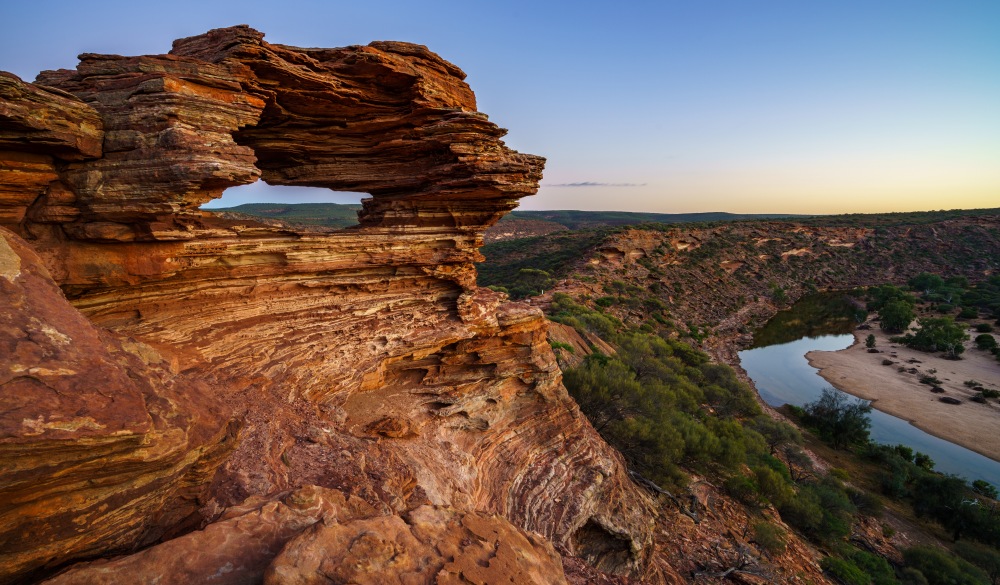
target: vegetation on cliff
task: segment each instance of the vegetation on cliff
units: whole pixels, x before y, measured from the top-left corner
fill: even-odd
[[[982,210],[720,222],[709,224],[646,224],[630,228],[620,226],[586,231],[563,231],[535,237],[492,243],[481,248],[487,261],[479,265],[479,285],[505,288],[516,299],[541,289],[570,292],[576,296],[587,295],[607,308],[608,312],[637,327],[650,319],[676,324],[676,329],[699,342],[709,332],[716,337],[748,334],[781,308],[815,290],[841,290],[892,283],[900,286],[924,271],[942,274],[944,279],[963,277],[975,282],[991,271],[1000,270],[1000,211]],[[545,270],[544,278],[521,270]]]
[[[652,326],[629,328],[607,313],[575,303],[569,296],[556,294],[550,310],[552,319],[609,341],[617,348],[614,356],[593,352],[580,366],[564,370],[564,383],[604,439],[620,450],[636,473],[671,491],[683,490],[690,472],[709,477],[725,486],[730,495],[758,514],[771,507],[780,511],[781,519],[821,545],[843,544],[857,516],[877,514],[881,508],[878,499],[849,487],[841,478],[820,472],[801,448],[802,438],[795,428],[762,413],[750,390],[728,366],[712,362],[706,354],[671,336],[665,327],[656,332]],[[763,514],[756,529],[764,543],[779,546],[765,536],[770,530]]]
[[[882,215],[857,232],[858,217],[829,229],[816,227],[820,219],[784,224],[777,222],[744,222],[712,226],[645,226],[641,229],[568,232],[486,246],[488,260],[479,280],[528,297],[550,286],[565,292],[542,297],[551,319],[610,341],[616,354],[591,353],[579,366],[564,369],[564,382],[602,436],[622,452],[635,472],[672,492],[683,492],[690,473],[711,478],[747,508],[761,515],[754,528],[762,556],[781,549],[785,540],[763,512],[776,510],[782,521],[827,553],[822,567],[829,577],[844,583],[920,583],[942,578],[983,584],[990,563],[999,556],[993,535],[1000,512],[990,485],[971,486],[959,479],[934,472],[931,458],[904,448],[870,444],[866,402],[821,400],[798,412],[798,422],[851,457],[850,471],[821,472],[803,449],[803,438],[795,428],[761,414],[736,376],[688,343],[719,349],[734,341],[733,333],[749,345],[746,327],[760,318],[745,309],[755,306],[782,307],[807,291],[826,286],[842,289],[893,281],[912,290],[889,285],[869,288],[869,307],[882,315],[884,329],[904,332],[919,312],[930,308],[944,315],[992,314],[994,278],[971,286],[965,274],[976,276],[995,259],[988,250],[1000,250],[998,217],[988,212]],[[977,565],[924,555],[918,547],[904,557],[857,548],[858,526],[878,525],[886,502],[932,534],[943,529],[960,544],[952,549]],[[865,311],[859,302],[838,294],[844,305],[837,316],[850,331]],[[935,218],[933,238],[912,237]],[[925,277],[929,269],[948,274],[935,280]],[[701,302],[732,309],[706,311]],[[587,251],[582,242],[603,238]],[[560,255],[572,241],[573,254]],[[580,257],[575,263],[563,263],[562,258]],[[978,232],[988,236],[977,243]]]
[[[684,489],[689,472],[710,477],[722,483],[731,496],[753,510],[776,509],[783,521],[830,554],[823,562],[824,571],[843,583],[910,583],[947,577],[958,582],[983,583],[984,570],[1000,556],[1000,505],[995,500],[995,489],[984,481],[970,486],[960,478],[936,473],[931,459],[906,447],[878,445],[868,439],[870,404],[829,392],[803,409],[790,409],[801,424],[836,449],[851,449],[869,479],[860,482],[842,469],[823,474],[802,450],[803,438],[795,428],[762,413],[749,390],[727,366],[712,363],[707,355],[654,326],[630,327],[603,311],[578,304],[567,295],[556,294],[550,309],[550,318],[613,343],[616,354],[591,353],[579,367],[565,369],[564,383],[601,435],[624,454],[634,472],[673,492]],[[916,518],[931,520],[949,533],[972,562],[943,562],[941,555],[924,555],[919,548],[906,553],[907,562],[896,569],[884,558],[859,548],[848,540],[860,518],[878,518],[884,509],[883,498],[908,504]],[[769,525],[764,519],[755,529],[767,534]],[[763,534],[760,540],[780,547]]]

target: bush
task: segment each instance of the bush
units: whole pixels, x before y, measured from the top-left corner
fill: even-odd
[[[916,316],[913,308],[913,304],[904,300],[893,300],[884,305],[878,313],[880,320],[880,327],[885,331],[891,333],[899,333],[905,331]]]
[[[805,424],[816,429],[819,437],[835,448],[843,448],[853,445],[867,444],[871,424],[868,414],[872,409],[870,403],[859,399],[851,400],[844,394],[832,389],[824,389],[820,398],[815,402],[805,405]]]
[[[857,511],[841,484],[829,477],[820,482],[806,483],[800,487],[798,493],[778,508],[783,520],[814,539],[824,542],[832,542],[850,535],[852,517]]]
[[[611,296],[605,296],[597,299],[594,302],[597,306],[602,307],[608,307],[615,303],[615,298]]]
[[[893,569],[885,558],[879,556],[865,551],[858,550],[850,554],[850,560],[871,579],[872,585],[896,585],[898,582],[895,577]]]
[[[827,557],[821,560],[821,568],[836,580],[844,585],[871,585],[872,581],[870,577],[853,563],[844,559],[833,557]]]
[[[919,328],[916,333],[897,338],[900,343],[921,351],[934,352],[941,351],[949,353],[952,357],[956,357],[964,351],[963,342],[969,338],[962,327],[958,325],[949,317],[942,318],[922,318],[918,320]]]
[[[982,545],[966,542],[959,542],[954,545],[953,550],[958,556],[983,570],[988,576],[992,583],[996,583],[1000,582],[1000,552],[993,548]]]
[[[596,430],[624,455],[634,469],[654,482],[667,487],[684,485],[681,467],[706,471],[710,469],[734,470],[747,461],[748,456],[767,454],[765,440],[757,433],[742,426],[735,417],[756,417],[761,412],[751,392],[728,367],[708,363],[708,356],[679,341],[648,333],[632,331],[607,336],[619,346],[616,356],[592,354],[578,367],[564,371],[564,383]],[[607,317],[555,294],[553,305],[558,311],[559,319],[576,327],[586,327],[591,324],[612,327]],[[766,490],[765,499],[782,499],[780,474],[776,481],[769,471],[760,471]],[[715,410],[715,416],[705,416],[708,408]]]
[[[985,572],[965,560],[951,557],[947,552],[933,547],[924,546],[910,548],[903,551],[904,561],[907,568],[915,569],[924,577],[927,583],[936,584],[963,585],[990,585],[989,579]]]
[[[724,489],[734,498],[744,504],[753,507],[759,507],[762,503],[758,487],[754,478],[741,475],[737,475],[727,479],[723,485]]]
[[[768,522],[761,521],[753,524],[754,536],[753,541],[769,554],[774,555],[784,552],[786,547],[786,535],[780,528]]]
[[[978,312],[975,308],[969,307],[963,307],[959,313],[957,318],[964,319],[974,319],[978,317]]]
[[[989,333],[993,331],[993,327],[987,323],[980,323],[975,326],[975,330],[980,333]]]
[[[900,569],[900,578],[899,580],[901,585],[929,585],[928,581],[919,570],[908,567]]]
[[[972,482],[972,490],[976,493],[995,500],[998,496],[997,489],[991,484],[982,479],[978,479]]]
[[[561,349],[566,351],[570,353],[575,353],[575,348],[570,344],[553,340],[550,340],[549,344],[553,350]]]
[[[881,517],[884,511],[884,504],[880,497],[863,490],[848,489],[847,492],[851,502],[858,511],[858,512],[867,516],[876,518]]]
[[[998,346],[998,343],[994,337],[988,333],[984,333],[977,336],[974,341],[977,348],[984,351],[991,351]]]

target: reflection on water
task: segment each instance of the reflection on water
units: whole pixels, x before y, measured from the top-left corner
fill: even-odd
[[[806,360],[805,354],[812,350],[835,351],[849,347],[854,339],[851,334],[837,334],[808,337],[789,342],[746,350],[739,353],[741,364],[755,384],[763,400],[774,407],[790,404],[800,406],[818,399],[823,389],[832,387]],[[957,445],[930,435],[903,420],[874,409],[871,413],[871,437],[874,441],[893,445],[903,444],[928,455],[934,460],[938,471],[960,475],[969,480],[982,479],[1000,487],[1000,463]]]
[[[768,346],[792,342],[804,338],[832,334],[844,334],[852,332],[857,325],[865,319],[866,311],[845,292],[829,292],[810,295],[802,298],[789,309],[780,312],[754,333],[752,348]]]

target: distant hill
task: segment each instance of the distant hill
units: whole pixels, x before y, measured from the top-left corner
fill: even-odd
[[[810,217],[805,215],[783,214],[738,214],[723,212],[673,213],[653,213],[641,212],[607,211],[551,210],[549,211],[514,211],[503,219],[508,221],[517,219],[540,220],[557,223],[569,229],[581,229],[591,227],[633,225],[645,223],[676,223],[709,222],[755,219],[780,219]]]
[[[343,228],[358,224],[357,213],[363,207],[359,204],[313,203],[294,204],[274,203],[253,203],[232,207],[207,210],[216,213],[225,214],[232,213],[282,221],[293,224],[305,224],[336,228]]]
[[[590,211],[568,210],[528,211],[519,210],[511,212],[486,232],[485,239],[487,243],[539,236],[561,231],[629,226],[639,226],[643,224],[678,224],[778,220],[795,221],[804,225],[839,227],[884,227],[902,225],[918,225],[1000,213],[1000,209],[977,209],[919,212],[907,212],[872,214],[819,215],[773,214],[741,214],[722,212],[679,213],[675,214],[616,211]],[[341,228],[357,225],[357,212],[363,207],[359,204],[311,203],[294,204],[286,203],[253,203],[232,207],[207,210],[222,214],[239,214],[296,224],[304,224],[335,228]]]
[[[656,223],[677,223],[710,222],[755,219],[777,219],[809,217],[789,214],[737,214],[722,212],[710,212],[677,214],[611,211],[554,210],[550,211],[514,211],[503,218],[498,225],[487,232],[486,242],[537,236],[557,231]],[[239,214],[280,221],[292,224],[304,224],[340,228],[357,225],[357,212],[362,208],[360,204],[313,203],[292,204],[288,203],[252,203],[232,207],[207,210],[222,214]]]

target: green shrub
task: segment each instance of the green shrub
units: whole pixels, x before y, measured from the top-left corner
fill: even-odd
[[[962,326],[958,325],[949,316],[940,318],[922,318],[918,320],[919,329],[914,333],[893,339],[907,346],[921,351],[934,352],[942,351],[949,353],[952,357],[956,357],[964,351],[963,342],[969,338]]]
[[[894,570],[885,558],[862,550],[855,550],[848,556],[854,565],[867,575],[871,580],[872,585],[897,585],[898,583],[895,577]]]
[[[861,513],[867,516],[878,518],[884,513],[884,504],[881,498],[867,491],[850,488],[846,491],[853,506]]]
[[[976,566],[985,572],[993,584],[1000,583],[1000,553],[997,549],[979,544],[963,541],[954,544],[953,550],[958,556]]]
[[[836,580],[844,585],[872,585],[872,579],[853,563],[847,560],[835,557],[827,557],[821,560],[821,568]]]
[[[968,585],[990,585],[989,579],[985,572],[965,560],[953,557],[947,552],[937,548],[926,546],[919,546],[907,549],[903,551],[904,560],[906,567],[919,571],[929,584]]]
[[[603,307],[608,307],[615,303],[615,298],[611,296],[605,296],[597,299],[593,302],[598,306]]]
[[[972,482],[972,490],[976,493],[995,500],[998,496],[998,491],[993,485],[981,479],[977,479]]]
[[[984,351],[991,351],[998,347],[998,343],[992,335],[988,333],[984,333],[977,336],[974,341],[977,348]]]
[[[727,479],[723,484],[723,488],[734,498],[744,504],[753,507],[759,507],[762,503],[758,487],[754,478],[749,477],[742,475],[737,475]]]
[[[575,353],[575,348],[570,344],[553,340],[550,340],[549,343],[553,350],[561,349],[569,352],[570,353]]]
[[[774,524],[764,521],[754,523],[753,528],[754,535],[753,541],[769,554],[774,555],[784,552],[786,548],[786,534]]]
[[[666,487],[683,484],[682,467],[701,471],[737,469],[749,456],[766,453],[767,445],[759,434],[743,427],[735,417],[754,417],[761,413],[752,393],[728,367],[709,363],[708,356],[675,339],[665,338],[648,332],[632,331],[609,335],[619,350],[615,356],[589,355],[580,366],[564,371],[564,383],[584,413],[602,436],[622,453],[637,472]],[[564,296],[555,295],[553,305],[558,312],[552,317],[577,328],[612,327],[606,316],[576,304]],[[768,497],[780,498],[782,492],[767,475]],[[706,404],[715,411],[715,416],[705,415]]]
[[[844,448],[867,443],[871,424],[868,414],[872,409],[871,403],[859,399],[850,401],[845,394],[832,389],[824,389],[819,400],[804,406],[805,416],[803,422],[808,426],[815,429],[820,438],[835,448]]]
[[[919,570],[909,567],[905,567],[900,570],[900,576],[899,580],[901,585],[929,585],[928,581]]]

